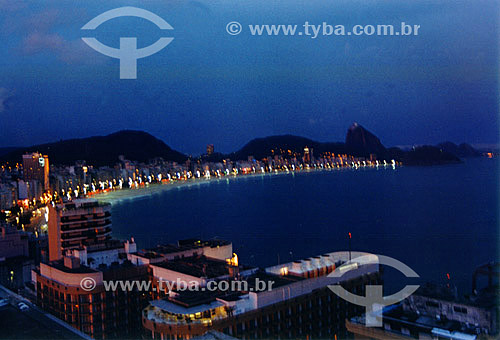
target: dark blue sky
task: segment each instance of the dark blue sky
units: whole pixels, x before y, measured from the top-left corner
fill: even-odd
[[[290,133],[325,141],[342,141],[349,125],[355,120],[375,133],[386,146],[442,142],[446,140],[475,143],[499,143],[498,1],[420,1],[326,0],[180,1],[52,1],[48,2],[0,0],[0,146],[22,146],[71,138],[107,134],[122,129],[140,129],[149,132],[182,152],[197,154],[203,152],[207,143],[213,143],[218,151],[233,151],[254,137]],[[120,6],[136,6],[154,12],[171,24],[175,30],[167,32],[175,40],[159,53],[138,61],[138,80],[120,80],[118,61],[99,54],[81,41],[83,25],[100,13]],[[251,37],[246,24],[301,24],[306,21],[315,24],[398,24],[402,21],[421,26],[419,35],[410,37],[297,37]],[[138,37],[139,47],[147,46],[163,35],[153,24],[139,18],[119,18],[105,23],[94,32],[98,39],[108,45],[118,47],[119,36]],[[229,21],[240,21],[245,29],[239,36],[228,36],[225,27]]]

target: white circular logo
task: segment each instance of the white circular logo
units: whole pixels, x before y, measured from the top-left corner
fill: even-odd
[[[92,291],[96,286],[96,282],[93,278],[87,277],[86,277],[81,280],[80,285],[81,288],[86,291]]]
[[[168,37],[163,37],[159,39],[151,45],[140,49],[137,48],[137,38],[133,37],[120,37],[120,48],[114,48],[103,44],[95,38],[89,37],[81,37],[85,43],[98,52],[110,57],[120,59],[120,79],[137,79],[137,59],[144,58],[150,56],[158,52],[164,48],[174,40],[174,38]],[[132,16],[145,19],[153,23],[159,28],[163,30],[171,30],[174,28],[160,17],[153,13],[146,10],[134,7],[127,6],[110,10],[99,15],[83,26],[81,30],[94,30],[99,26],[107,21],[115,18]]]
[[[229,22],[226,26],[226,30],[228,34],[232,35],[236,35],[240,34],[242,30],[242,26],[239,22],[233,21],[234,22]]]
[[[366,307],[366,312],[365,323],[366,327],[382,327],[382,320],[374,316],[381,312],[383,307],[391,305],[403,300],[413,294],[420,286],[418,285],[407,285],[398,292],[388,296],[383,296],[383,285],[368,285],[365,287],[366,295],[362,296],[351,293],[337,283],[336,285],[328,285],[328,288],[341,298],[349,302],[357,305]],[[335,269],[328,277],[333,278],[339,278],[347,272],[353,270],[358,270],[359,267],[365,265],[386,265],[396,269],[401,272],[407,277],[418,278],[418,274],[405,264],[393,258],[387,256],[371,254],[366,254],[348,261]]]

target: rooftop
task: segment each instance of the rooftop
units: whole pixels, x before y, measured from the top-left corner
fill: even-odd
[[[180,240],[175,244],[158,245],[155,248],[147,249],[147,251],[154,252],[161,254],[168,254],[177,252],[187,250],[195,249],[205,247],[210,247],[214,248],[216,247],[223,246],[231,244],[231,242],[224,240],[213,239],[211,240],[185,239],[187,240]]]
[[[401,307],[397,306],[400,308],[395,308],[384,311],[383,315],[385,320],[402,322],[403,323],[413,325],[430,330],[433,328],[438,328],[450,330],[454,331],[458,331],[463,330],[460,323],[456,321],[444,319],[439,319],[426,315],[420,314],[413,312],[404,311]]]
[[[268,273],[262,270],[257,271],[257,272],[246,278],[250,290],[256,291],[256,287],[255,282],[258,280],[266,282],[273,282],[272,289],[274,289],[299,281],[305,280],[305,278],[294,275],[277,275]]]
[[[72,274],[91,273],[97,273],[98,271],[86,266],[81,264],[77,267],[73,268],[70,268],[64,265],[64,259],[60,259],[60,260],[50,262],[48,265],[49,266],[61,271]]]
[[[229,269],[231,266],[224,261],[220,260],[206,258],[205,256],[194,256],[196,257],[181,258],[167,261],[155,264],[155,266],[161,267],[167,269],[195,277],[200,278],[204,277],[209,278],[214,278],[229,275]]]
[[[427,283],[421,287],[413,294],[439,300],[458,303],[471,306],[488,308],[497,305],[499,301],[498,297],[499,297],[500,288],[497,284],[490,287],[486,287],[471,295],[465,296],[458,295],[456,288],[453,286],[440,285],[431,283]]]
[[[159,308],[173,314],[193,314],[200,313],[212,309],[223,306],[224,304],[214,299],[205,303],[201,303],[194,305],[186,307],[170,301],[165,299],[161,300],[155,300],[151,302],[151,305]]]
[[[52,261],[46,265],[66,273],[75,274],[87,274],[103,272],[104,274],[118,270],[127,269],[136,269],[144,267],[142,266],[138,266],[133,264],[129,261],[125,261],[122,263],[115,262],[110,265],[105,265],[101,264],[96,270],[80,263],[77,267],[70,268],[64,265],[64,259],[60,259],[62,260]]]
[[[431,283],[426,283],[417,290],[415,294],[433,298],[448,301],[457,301],[458,297],[455,287],[448,287],[443,285],[439,285]]]
[[[100,207],[109,207],[110,205],[109,203],[101,202],[96,201],[98,200],[92,199],[75,199],[70,201],[69,201],[62,203],[64,204],[59,204],[56,206],[58,210],[63,210],[68,211],[80,209],[86,209]]]
[[[210,240],[187,239],[185,240],[180,240],[175,244],[160,244],[155,247],[137,251],[136,254],[141,257],[149,259],[155,259],[164,257],[167,255],[178,253],[183,253],[181,252],[192,250],[208,247],[214,248],[229,245],[232,243],[230,241],[214,239]]]
[[[394,332],[399,333],[402,327],[408,329],[412,335],[424,333],[431,334],[448,334],[450,339],[476,339],[477,330],[475,326],[467,323],[448,319],[445,317],[426,315],[412,311],[404,310],[402,304],[384,307],[383,316],[384,328],[386,332]],[[365,315],[361,315],[350,319],[352,323],[365,325]]]
[[[266,282],[273,282],[273,289],[282,286],[290,284],[299,281],[304,280],[304,278],[293,276],[280,276],[267,273],[261,270],[243,279],[248,283],[248,291],[234,291],[230,290],[225,291],[217,290],[211,291],[207,290],[195,291],[186,290],[177,292],[177,293],[163,300],[151,302],[153,306],[160,308],[174,314],[193,314],[224,305],[218,301],[225,301],[230,302],[239,300],[244,295],[248,294],[249,291],[256,291],[256,287],[255,283],[257,279]]]
[[[153,251],[146,250],[144,251],[138,251],[136,254],[141,257],[151,259],[159,258],[163,257],[162,255]]]
[[[124,248],[124,241],[119,240],[115,239],[111,239],[97,244],[87,245],[85,247],[87,253],[99,252],[101,251],[117,249]]]
[[[178,293],[172,296],[167,298],[170,302],[183,307],[183,310],[196,306],[201,305],[206,305],[218,299],[226,301],[237,301],[243,295],[245,295],[245,292],[233,291],[222,291],[218,290],[212,291],[193,291],[185,290]]]

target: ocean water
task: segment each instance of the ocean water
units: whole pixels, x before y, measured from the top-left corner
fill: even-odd
[[[450,283],[457,286],[459,293],[470,293],[473,271],[477,266],[498,259],[499,221],[499,159],[466,159],[462,164],[427,167],[412,167],[347,170],[258,176],[216,181],[156,192],[150,196],[114,203],[112,211],[114,237],[120,238],[134,237],[140,248],[149,247],[186,238],[223,238],[231,241],[241,263],[263,266],[267,266],[330,252],[349,249],[348,232],[352,232],[351,249],[394,257],[408,265],[420,275],[420,282]],[[393,270],[386,268],[384,277],[388,291],[399,290],[402,281],[409,281]],[[447,280],[447,272],[452,280]]]

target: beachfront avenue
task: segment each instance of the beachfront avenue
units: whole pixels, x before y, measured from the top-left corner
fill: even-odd
[[[106,194],[101,197],[109,200],[125,197],[147,194],[147,191],[135,191],[135,189],[149,188],[149,190],[157,190],[154,185],[161,184],[176,185],[203,182],[210,180],[228,179],[242,176],[253,175],[288,174],[292,173],[316,171],[328,171],[344,169],[380,168],[393,169],[403,164],[393,159],[382,159],[359,157],[347,154],[336,154],[328,152],[316,156],[311,148],[305,148],[303,153],[297,154],[269,156],[260,160],[252,158],[245,160],[233,161],[229,159],[224,159],[220,161],[193,162],[185,164],[180,164],[170,161],[156,160],[147,164],[128,160],[123,158],[112,168],[107,166],[97,167],[84,163],[71,166],[52,165],[50,169],[51,184],[46,191],[32,199],[27,199],[21,202],[25,212],[46,206],[47,203],[61,199],[67,200],[93,197],[97,195]],[[23,168],[19,167],[9,170],[14,175]],[[37,159],[41,156],[34,153],[33,157]],[[43,214],[42,210],[37,214]]]
[[[5,205],[5,217],[17,227],[36,230],[41,234],[47,231],[49,212],[48,206],[53,202],[68,201],[85,198],[93,198],[111,203],[130,198],[145,196],[180,186],[206,183],[222,180],[226,181],[248,176],[292,175],[302,173],[326,171],[361,170],[367,168],[393,170],[404,163],[393,159],[382,159],[372,155],[365,157],[329,152],[318,152],[307,146],[300,153],[289,150],[271,150],[271,156],[255,158],[250,156],[246,160],[212,159],[208,156],[202,157],[197,161],[188,161],[182,164],[157,158],[147,163],[132,161],[121,157],[114,167],[105,166],[97,167],[82,161],[77,162],[71,166],[51,164],[49,173],[49,159],[47,155],[33,153],[23,156],[24,164],[2,170],[12,176],[19,176],[24,166],[31,166],[26,162],[31,160],[44,170],[44,177],[40,180],[47,189],[43,191],[24,182],[12,189],[26,192],[31,199],[18,200],[17,206]],[[32,215],[40,218],[30,221]],[[44,164],[39,163],[39,159],[44,159]]]

